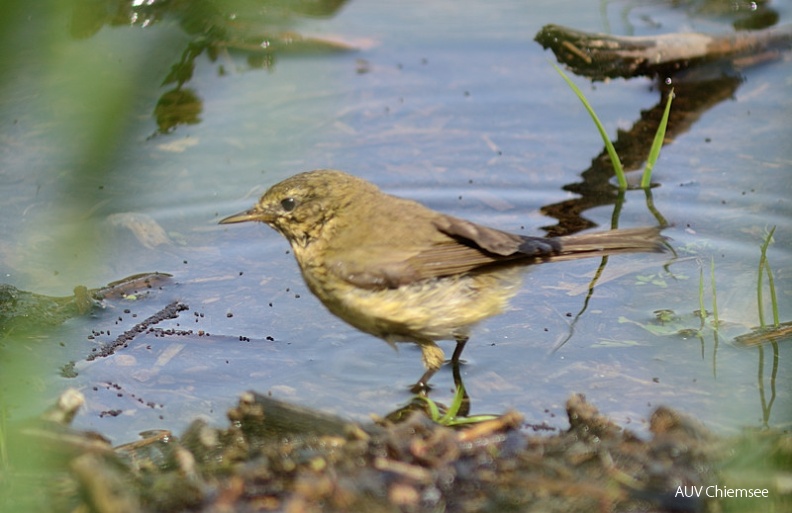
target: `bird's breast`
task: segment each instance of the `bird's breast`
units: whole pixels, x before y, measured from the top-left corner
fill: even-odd
[[[384,339],[433,340],[451,339],[487,317],[499,314],[507,308],[509,300],[517,291],[520,285],[519,271],[515,269],[463,274],[440,278],[433,278],[393,288],[371,289],[357,287],[327,271],[327,267],[313,262],[301,262],[302,275],[308,287],[332,313],[360,330]]]

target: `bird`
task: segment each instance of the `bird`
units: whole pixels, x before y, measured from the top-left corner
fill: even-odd
[[[339,170],[319,169],[294,175],[270,187],[251,209],[220,219],[219,224],[260,222],[268,225],[287,239],[308,288],[330,312],[357,329],[384,340],[394,347],[397,342],[412,342],[420,348],[425,371],[412,388],[416,391],[427,390],[430,378],[445,363],[445,355],[437,341],[452,340],[457,343],[450,363],[458,364],[472,327],[484,319],[503,313],[521,285],[521,269],[529,265],[632,252],[661,252],[667,249],[667,240],[661,234],[662,227],[631,228],[551,237],[535,237],[516,234],[485,226],[433,210],[417,202],[385,193],[371,182]]]

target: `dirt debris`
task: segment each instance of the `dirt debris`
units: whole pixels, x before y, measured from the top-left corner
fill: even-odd
[[[40,493],[36,504],[26,504],[28,511],[153,512],[220,512],[277,511],[296,513],[364,511],[374,513],[384,512],[625,511],[738,511],[757,502],[680,495],[679,488],[739,486],[749,464],[752,487],[769,489],[769,499],[752,499],[780,512],[792,504],[792,491],[783,488],[792,468],[792,437],[784,432],[747,433],[731,440],[716,436],[691,419],[661,406],[651,418],[651,437],[646,441],[612,423],[577,394],[566,403],[570,429],[550,436],[528,435],[522,428],[522,418],[516,411],[461,431],[439,425],[417,411],[398,424],[387,421],[362,425],[248,392],[229,413],[230,426],[219,430],[198,419],[178,438],[163,430],[150,431],[145,439],[113,448],[94,434],[80,433],[48,418],[15,433],[22,441],[40,447],[42,439],[57,451],[60,464],[22,474],[54,481],[45,502]]]

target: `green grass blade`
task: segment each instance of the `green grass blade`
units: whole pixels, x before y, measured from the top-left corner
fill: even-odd
[[[772,240],[776,227],[774,226],[769,232],[760,248],[761,253],[759,267],[757,283],[757,302],[760,325],[763,329],[765,327],[763,307],[762,282],[762,278],[763,270],[767,272],[770,289],[771,301],[774,319],[774,325],[778,327],[779,321],[777,303],[773,278],[766,255],[767,249]]]
[[[438,406],[434,401],[427,397],[422,395],[417,395],[416,397],[421,400],[425,401],[428,407],[429,411],[429,416],[434,422],[438,422],[441,417]]]
[[[453,400],[451,404],[444,415],[440,418],[439,423],[443,425],[449,425],[456,417],[459,412],[465,397],[465,391],[464,386],[460,383],[456,390]]]
[[[621,162],[612,143],[609,138],[605,129],[592,107],[587,100],[582,92],[557,65],[553,64],[553,66],[574,92],[583,104],[594,122],[600,134],[612,163],[618,182],[620,190],[626,190],[628,186],[627,182]]]
[[[641,188],[646,189],[650,187],[651,183],[651,177],[654,166],[659,157],[660,152],[664,141],[671,106],[674,95],[673,88],[669,93],[665,109],[653,141],[647,161],[640,184]]]
[[[717,303],[717,295],[715,275],[715,267],[714,258],[712,258],[710,267],[712,295],[713,312],[713,316],[714,328],[717,333],[719,326],[719,317]]]
[[[699,331],[703,331],[705,326],[706,318],[706,309],[704,299],[704,277],[703,264],[699,268],[699,308],[700,326]]]

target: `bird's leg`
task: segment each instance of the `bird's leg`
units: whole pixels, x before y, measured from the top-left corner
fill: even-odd
[[[437,369],[427,369],[421,377],[415,384],[410,387],[411,392],[418,394],[425,395],[431,388],[428,384],[429,379],[433,376]]]
[[[418,342],[421,349],[423,362],[427,370],[415,384],[411,387],[411,391],[415,393],[427,392],[430,388],[428,382],[444,362],[444,354],[441,348],[432,340]],[[457,336],[455,339],[457,344],[450,361],[454,372],[455,385],[458,382],[457,377],[461,379],[458,375],[459,371],[460,357],[465,345],[469,338],[468,336]]]
[[[458,366],[462,352],[469,338],[468,336],[456,336],[455,339],[457,344],[454,351],[451,359],[451,363],[456,366]]]
[[[411,391],[415,393],[422,393],[429,390],[428,381],[440,367],[444,361],[444,352],[433,340],[425,340],[418,343],[422,353],[422,358],[426,371],[416,383],[411,387]]]

